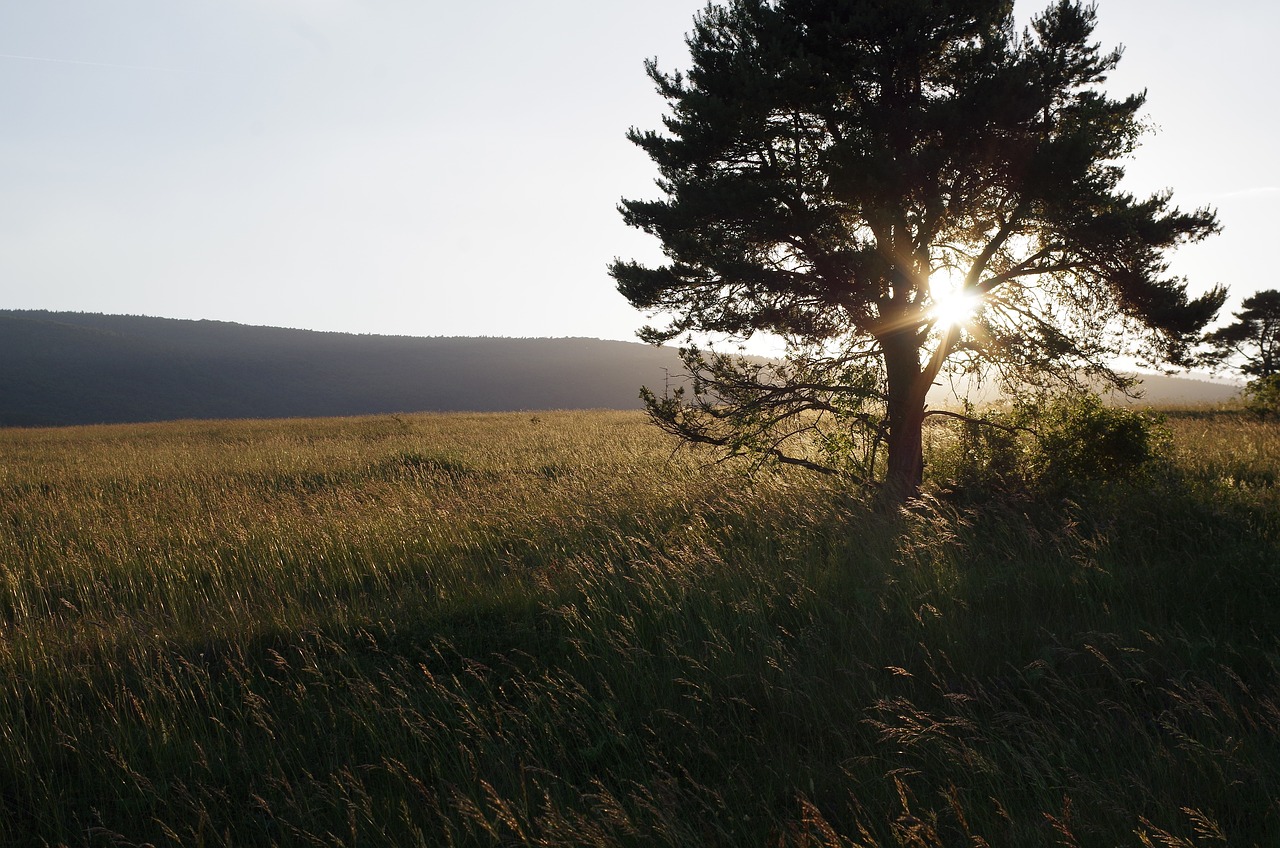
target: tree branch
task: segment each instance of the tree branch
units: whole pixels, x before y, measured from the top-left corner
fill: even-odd
[[[946,417],[977,425],[986,426],[1012,433],[1017,432],[1034,432],[1030,428],[1003,424],[986,419],[977,418],[947,410],[927,410],[924,415],[926,419],[933,416]]]

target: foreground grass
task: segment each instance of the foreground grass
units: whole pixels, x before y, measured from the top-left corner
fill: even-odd
[[[820,480],[703,467],[629,413],[570,413],[155,425],[0,433],[0,845],[799,845],[826,846],[1275,845],[1280,837],[1280,427],[1225,415],[1173,417],[1172,463],[1134,480],[1060,500],[992,499],[963,508],[940,496],[892,519],[873,513]]]

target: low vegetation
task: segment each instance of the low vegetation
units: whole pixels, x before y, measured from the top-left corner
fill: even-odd
[[[1009,459],[1013,447],[977,441],[955,420],[930,428],[928,496],[899,515],[878,513],[819,476],[703,463],[632,413],[546,413],[165,424],[0,432],[0,845],[354,845],[1269,846],[1280,839],[1280,423],[1248,414],[1206,410],[1143,424],[1098,423],[1147,446],[1146,461],[1099,478]],[[1006,460],[1024,463],[1021,477],[999,473]]]

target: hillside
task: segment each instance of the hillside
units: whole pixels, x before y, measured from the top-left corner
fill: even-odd
[[[587,339],[425,338],[360,335],[133,316],[0,310],[0,426],[37,426],[154,421],[190,418],[257,418],[337,416],[418,411],[500,411],[639,407],[638,390],[641,385],[662,386],[667,374],[679,374],[681,366],[674,350],[627,342]],[[1144,403],[1217,403],[1233,397],[1237,388],[1187,379],[1148,377]]]
[[[638,387],[663,384],[666,369],[679,369],[676,352],[636,343],[580,339],[422,338],[359,335],[247,326],[233,323],[71,313],[0,311],[0,425],[31,426],[205,418],[314,417],[416,411],[496,411],[568,408],[639,408]]]

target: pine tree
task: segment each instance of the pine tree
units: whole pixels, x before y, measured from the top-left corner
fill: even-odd
[[[823,470],[873,477],[880,449],[888,448],[883,490],[894,503],[915,494],[922,480],[926,394],[944,369],[988,367],[1007,384],[1098,377],[1123,382],[1109,365],[1120,351],[1180,365],[1224,300],[1221,287],[1192,299],[1186,281],[1169,275],[1164,253],[1219,229],[1213,210],[1180,211],[1166,193],[1140,199],[1122,190],[1120,159],[1136,149],[1143,94],[1113,100],[1100,87],[1121,57],[1091,42],[1096,11],[1071,0],[1055,2],[1022,33],[1015,32],[1010,0],[735,0],[708,7],[694,19],[688,73],[665,73],[651,60],[646,69],[670,108],[663,131],[632,130],[628,136],[656,162],[662,199],[622,201],[625,222],[659,238],[669,261],[657,268],[618,259],[610,269],[620,291],[637,307],[668,322],[640,333],[652,343],[715,334],[738,340],[766,331],[788,341],[786,361],[770,364],[685,347],[692,389],[645,397],[658,424],[687,439]]]
[[[1218,358],[1223,360],[1237,359],[1241,374],[1257,378],[1265,378],[1280,374],[1280,290],[1273,289],[1258,292],[1244,299],[1240,311],[1235,314],[1235,322],[1210,334],[1206,339],[1217,348]]]

